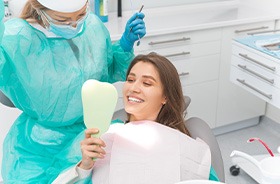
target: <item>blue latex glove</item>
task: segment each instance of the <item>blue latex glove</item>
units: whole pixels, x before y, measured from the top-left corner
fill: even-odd
[[[120,44],[124,51],[128,51],[128,52],[132,50],[135,41],[136,41],[140,38],[138,37],[142,38],[146,33],[146,29],[145,24],[143,20],[145,16],[143,13],[135,13],[127,22],[124,33],[123,34],[120,41]]]

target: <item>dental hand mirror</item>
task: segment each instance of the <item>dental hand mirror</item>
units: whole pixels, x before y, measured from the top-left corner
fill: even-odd
[[[118,94],[116,89],[112,84],[104,82],[100,82],[96,80],[91,79],[89,80],[88,80],[83,84],[81,92],[82,96],[83,111],[84,117],[84,122],[87,128],[98,128],[99,130],[98,134],[92,135],[95,137],[99,137],[107,131],[111,123],[111,121],[117,102]]]

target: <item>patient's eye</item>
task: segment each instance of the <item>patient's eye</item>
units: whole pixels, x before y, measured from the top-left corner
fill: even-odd
[[[134,78],[130,77],[128,77],[127,80],[127,82],[131,82],[130,83],[134,81]]]
[[[149,82],[143,82],[144,86],[150,86],[153,85]]]

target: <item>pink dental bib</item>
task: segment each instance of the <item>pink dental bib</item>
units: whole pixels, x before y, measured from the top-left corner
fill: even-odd
[[[97,160],[93,170],[93,182],[99,184],[147,184],[151,183],[170,184],[189,179],[208,179],[210,170],[211,160],[210,147],[200,140],[195,140],[177,130],[168,127],[152,121],[136,121],[124,125],[118,124],[111,125],[109,130],[102,138],[106,143],[106,155],[105,159]]]

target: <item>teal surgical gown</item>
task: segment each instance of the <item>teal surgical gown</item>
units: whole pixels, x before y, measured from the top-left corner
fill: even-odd
[[[45,34],[32,26],[24,20],[20,19],[11,19],[4,24],[0,21],[0,39],[1,43],[0,52],[0,89],[15,105],[19,109],[23,112],[16,120],[9,131],[5,139],[3,147],[3,153],[2,176],[5,183],[49,183],[64,169],[78,162],[81,158],[80,148],[73,141],[78,134],[84,130],[82,102],[81,99],[81,88],[83,83],[88,79],[95,79],[100,81],[113,82],[125,79],[125,74],[129,64],[134,56],[133,51],[125,53],[118,42],[111,43],[109,32],[104,25],[95,15],[91,14],[87,18],[82,31],[79,35],[71,40],[66,40],[62,38],[47,38]],[[3,18],[3,1],[0,1],[0,20]],[[5,124],[5,122],[0,122],[0,124]]]

